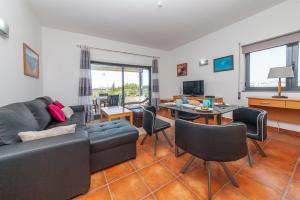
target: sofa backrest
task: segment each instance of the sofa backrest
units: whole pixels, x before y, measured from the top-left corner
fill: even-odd
[[[25,104],[29,109],[33,115],[37,122],[39,126],[39,130],[43,130],[49,125],[52,120],[52,118],[48,111],[47,106],[49,105],[42,99],[39,98],[32,101],[26,102],[25,103]]]
[[[34,131],[39,130],[39,127],[38,123],[31,112],[25,104],[26,103],[14,103],[16,104],[11,104],[0,108],[0,146],[3,145],[13,144],[17,143],[21,141],[18,135],[19,132],[26,131]]]
[[[47,104],[47,105],[53,103],[53,101],[51,97],[45,96],[43,97],[36,98],[36,100],[41,100]]]

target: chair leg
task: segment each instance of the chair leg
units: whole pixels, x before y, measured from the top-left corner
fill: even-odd
[[[158,139],[157,133],[153,133],[155,134],[154,145],[154,156],[156,156],[157,147],[157,143]]]
[[[212,174],[211,170],[210,163],[209,161],[206,162],[206,166],[208,173],[208,200],[211,200],[212,199],[211,190],[211,178]]]
[[[192,163],[194,161],[195,157],[193,156],[191,156],[187,161],[182,168],[181,167],[180,173],[183,173],[184,174]]]
[[[175,157],[179,157],[179,149],[177,145],[175,143]]]
[[[148,136],[148,134],[145,134],[145,135],[140,144],[141,145],[143,145],[145,141]]]
[[[253,159],[252,154],[249,148],[248,144],[247,143],[248,157],[248,162],[250,167],[252,168],[253,166]]]
[[[260,146],[255,140],[251,139],[251,140],[260,154],[261,156],[266,157],[267,157],[267,156],[263,150]]]
[[[166,134],[164,130],[162,130],[162,132],[165,138],[169,145],[173,148],[173,146],[170,140]]]
[[[220,162],[221,165],[228,178],[229,178],[233,186],[234,185],[235,187],[239,187],[239,184],[238,183],[228,168],[224,162]]]

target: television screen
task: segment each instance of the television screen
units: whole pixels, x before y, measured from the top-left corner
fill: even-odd
[[[229,56],[228,56],[220,58],[214,59],[214,72],[219,72],[224,71],[233,70],[234,66],[234,64],[233,55]]]
[[[185,95],[200,96],[204,95],[204,81],[202,80],[198,80],[200,81],[184,81],[183,84],[183,94]]]

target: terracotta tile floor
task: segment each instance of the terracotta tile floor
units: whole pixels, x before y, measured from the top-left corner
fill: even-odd
[[[174,149],[170,148],[164,139],[160,136],[158,146],[157,156],[153,156],[152,140],[148,138],[143,146],[140,146],[140,142],[143,136],[140,136],[137,145],[137,158],[96,173],[91,176],[91,186],[90,190],[87,194],[74,198],[80,200],[133,200],[137,199],[144,200],[180,200],[207,199],[207,172],[201,160],[196,160],[184,175],[178,172],[190,155],[186,154],[177,158],[174,155]],[[282,134],[269,130],[269,137],[262,145],[268,156],[267,158],[263,158],[257,154],[253,145],[249,143],[254,159],[254,167],[250,169],[246,158],[227,164],[234,174],[240,185],[239,189],[232,186],[223,171],[217,163],[213,163],[213,179],[212,183],[213,199],[217,200],[224,199],[228,199],[232,200],[236,199],[253,200],[251,199],[272,200],[278,199],[293,200],[300,199],[300,137]],[[172,127],[166,131],[174,144],[174,127]]]

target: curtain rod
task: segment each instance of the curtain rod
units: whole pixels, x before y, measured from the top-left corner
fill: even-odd
[[[154,59],[159,59],[161,58],[157,56],[153,56],[141,54],[128,52],[124,51],[120,51],[108,49],[94,47],[88,46],[85,47],[87,47],[91,49],[103,51],[117,53],[131,55],[143,57],[153,58]],[[79,45],[75,45],[80,48],[86,46],[85,45],[81,45],[77,44]]]

